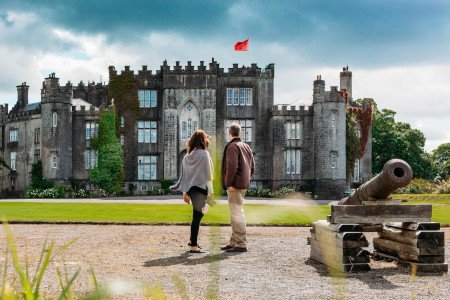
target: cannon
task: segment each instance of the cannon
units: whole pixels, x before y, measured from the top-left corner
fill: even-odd
[[[445,239],[444,232],[440,230],[440,223],[431,222],[432,210],[432,205],[400,205],[400,201],[391,200],[387,197],[398,188],[408,185],[411,181],[413,173],[409,164],[399,159],[394,159],[387,162],[379,174],[358,188],[349,196],[343,199],[336,205],[331,205],[331,213],[326,220],[319,220],[313,223],[313,227],[307,241],[311,247],[310,258],[324,264],[338,272],[370,271],[370,256],[392,260],[396,260],[409,265],[414,272],[429,272],[448,273],[448,265],[445,261]],[[373,239],[373,250],[371,254],[368,248],[369,242],[363,232],[378,232],[378,237]]]
[[[408,163],[400,159],[392,159],[387,162],[380,173],[373,178],[362,185],[351,194],[350,196],[346,197],[339,201],[338,205],[362,205],[364,201],[368,201],[385,200],[393,192],[397,189],[406,186],[411,182],[413,175],[413,171]]]

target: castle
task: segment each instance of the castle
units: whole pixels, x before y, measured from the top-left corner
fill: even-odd
[[[235,65],[225,71],[213,58],[207,67],[203,61],[195,68],[189,61],[184,68],[178,62],[171,68],[165,60],[160,69],[154,73],[145,66],[135,74],[127,65],[120,75],[113,66],[109,67],[109,81],[131,74],[137,83],[138,112],[133,112],[125,108],[116,106],[120,121],[118,133],[124,152],[125,176],[123,187],[124,191],[144,194],[149,187],[158,186],[161,179],[176,179],[179,175],[181,159],[185,153],[186,140],[195,129],[202,128],[212,137],[211,152],[220,156],[227,142],[227,127],[233,122],[238,122],[242,127],[242,140],[252,147],[256,162],[256,170],[252,180],[252,187],[276,188],[286,186],[311,191],[323,199],[340,199],[346,187],[346,105],[359,105],[352,101],[352,72],[345,68],[340,73],[340,89],[332,86],[330,91],[325,91],[325,82],[319,75],[313,84],[313,101],[311,106],[298,106],[274,105],[274,85],[275,67],[272,63],[261,69],[255,63],[248,67]],[[77,181],[89,190],[88,170],[97,164],[98,155],[90,143],[98,130],[99,107],[111,105],[108,95],[109,86],[101,83],[61,84],[53,72],[44,80],[41,92],[41,102],[28,104],[28,86],[25,82],[17,86],[18,98],[16,105],[9,111],[7,104],[0,106],[0,154],[8,167],[0,167],[0,191],[5,195],[22,194],[31,183],[31,165],[41,159],[44,178],[62,183]],[[360,183],[371,178],[371,136],[369,136],[365,155],[356,162],[353,182]],[[137,190],[129,191],[129,186],[134,186]]]

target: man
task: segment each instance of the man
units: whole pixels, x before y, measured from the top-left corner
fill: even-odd
[[[231,140],[226,146],[222,160],[222,188],[227,190],[228,200],[230,210],[231,220],[232,234],[228,245],[220,248],[229,252],[247,252],[246,239],[246,223],[242,205],[245,193],[250,184],[250,179],[254,172],[255,165],[252,151],[250,147],[240,140],[241,128],[239,124],[233,123],[229,128],[228,135]]]

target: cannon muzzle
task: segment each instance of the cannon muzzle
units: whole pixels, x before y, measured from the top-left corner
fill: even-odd
[[[382,171],[376,176],[362,185],[349,196],[339,201],[338,205],[359,205],[363,204],[363,201],[374,201],[388,198],[389,195],[397,189],[406,186],[411,182],[413,175],[413,171],[408,163],[400,159],[392,159],[385,164]]]

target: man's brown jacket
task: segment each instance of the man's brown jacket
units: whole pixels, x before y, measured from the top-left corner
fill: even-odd
[[[249,189],[250,181],[255,169],[255,164],[253,154],[250,146],[243,142],[239,138],[235,138],[229,142],[225,148],[222,160],[222,185],[223,189],[227,189],[229,187],[234,187],[238,189]]]

